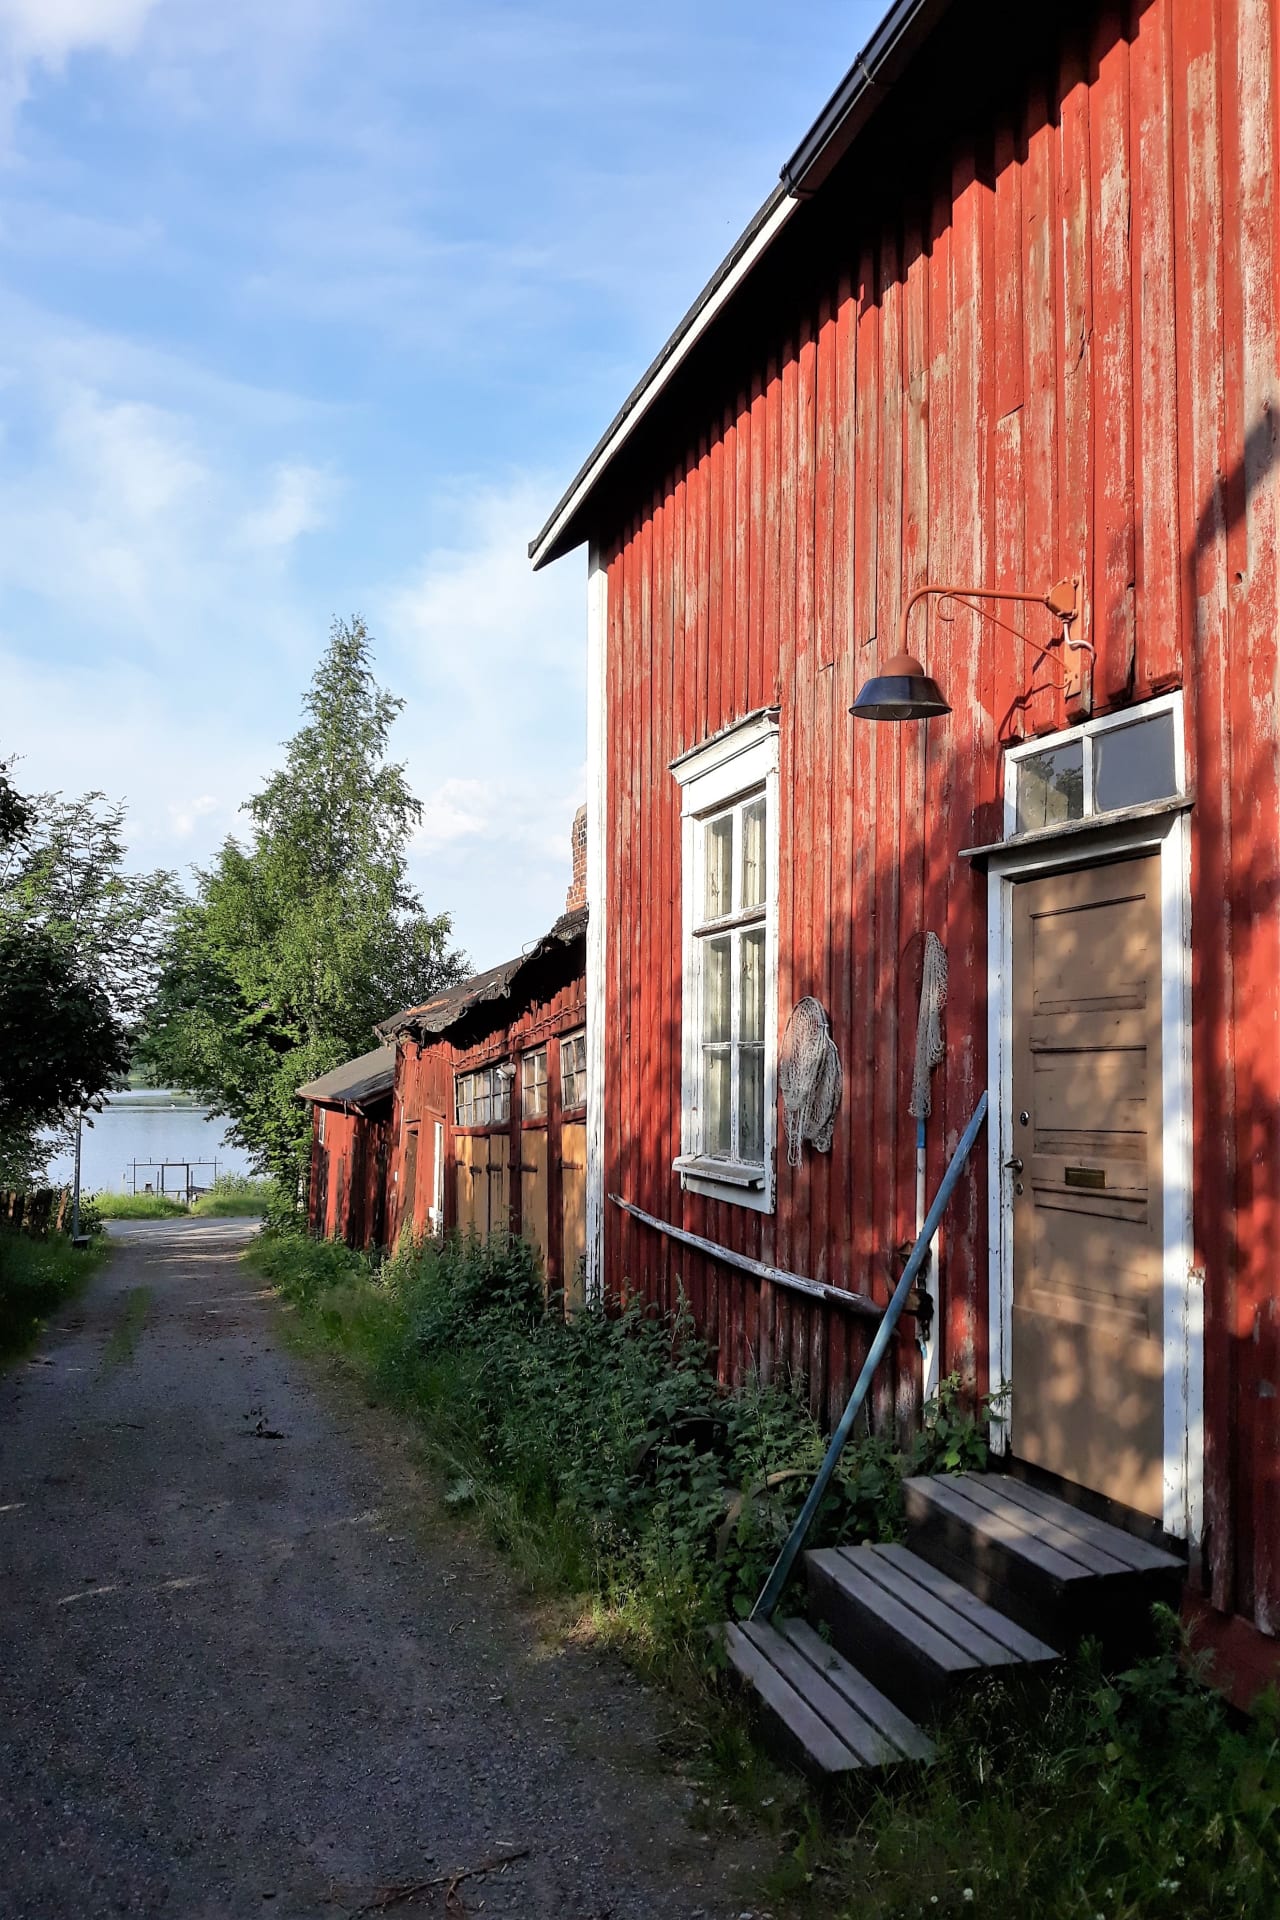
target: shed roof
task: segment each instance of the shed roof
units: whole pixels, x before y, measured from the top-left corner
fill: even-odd
[[[316,1105],[352,1107],[364,1105],[389,1096],[393,1090],[396,1052],[394,1045],[385,1045],[344,1063],[298,1088],[298,1097]]]
[[[542,957],[585,936],[589,909],[583,908],[561,915],[547,934],[521,955],[464,981],[419,1006],[402,1011],[379,1024],[377,1031],[389,1039],[402,1032],[438,1036],[448,1031],[477,1006],[511,996],[521,975]]]
[[[875,31],[780,172],[780,181],[748,224],[613,419],[528,548],[535,570],[568,552],[589,536],[585,509],[635,428],[647,416],[672,376],[748,280],[799,205],[815,195],[876,110],[952,0],[893,0]]]

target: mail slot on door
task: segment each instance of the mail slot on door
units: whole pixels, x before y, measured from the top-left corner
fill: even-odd
[[[1065,1167],[1064,1172],[1065,1184],[1072,1187],[1097,1190],[1106,1188],[1106,1176],[1105,1169],[1080,1167]]]

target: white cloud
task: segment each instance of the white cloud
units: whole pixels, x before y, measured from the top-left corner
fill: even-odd
[[[38,67],[53,73],[61,72],[72,55],[88,52],[127,53],[134,47],[158,0],[0,0],[0,100],[11,114],[28,93],[33,72]]]
[[[336,488],[333,477],[327,470],[302,463],[280,465],[273,475],[271,489],[261,506],[245,515],[240,528],[241,537],[248,546],[269,549],[290,547],[301,535],[319,529],[326,522]]]

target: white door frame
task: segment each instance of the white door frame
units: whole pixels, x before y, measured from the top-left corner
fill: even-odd
[[[1193,1265],[1192,1178],[1190,894],[1190,820],[1185,801],[1178,810],[1139,821],[1098,821],[1096,828],[991,851],[988,865],[989,1251],[989,1354],[992,1391],[1009,1380],[1012,1356],[1013,1243],[1012,1185],[1003,1163],[1012,1156],[1012,996],[1013,888],[1019,881],[1128,854],[1157,853],[1160,859],[1161,909],[1163,1128],[1163,1326],[1164,1366],[1163,1525],[1166,1532],[1194,1543],[1200,1538],[1203,1508],[1203,1284]],[[992,1421],[992,1450],[1002,1453],[1014,1442],[1007,1403]]]

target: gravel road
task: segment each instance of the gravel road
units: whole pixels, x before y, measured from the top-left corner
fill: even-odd
[[[108,1265],[35,1356],[0,1381],[0,1911],[9,1920],[84,1920],[123,1913],[200,1920],[352,1915],[393,1884],[438,1881],[392,1913],[547,1916],[562,1920],[719,1920],[756,1914],[761,1851],[750,1838],[707,1838],[691,1825],[689,1795],[664,1757],[662,1707],[608,1658],[546,1645],[503,1569],[432,1510],[401,1440],[280,1340],[279,1308],[237,1259],[251,1227],[238,1222],[129,1223]],[[518,1853],[508,1866],[447,1886],[453,1872]]]

